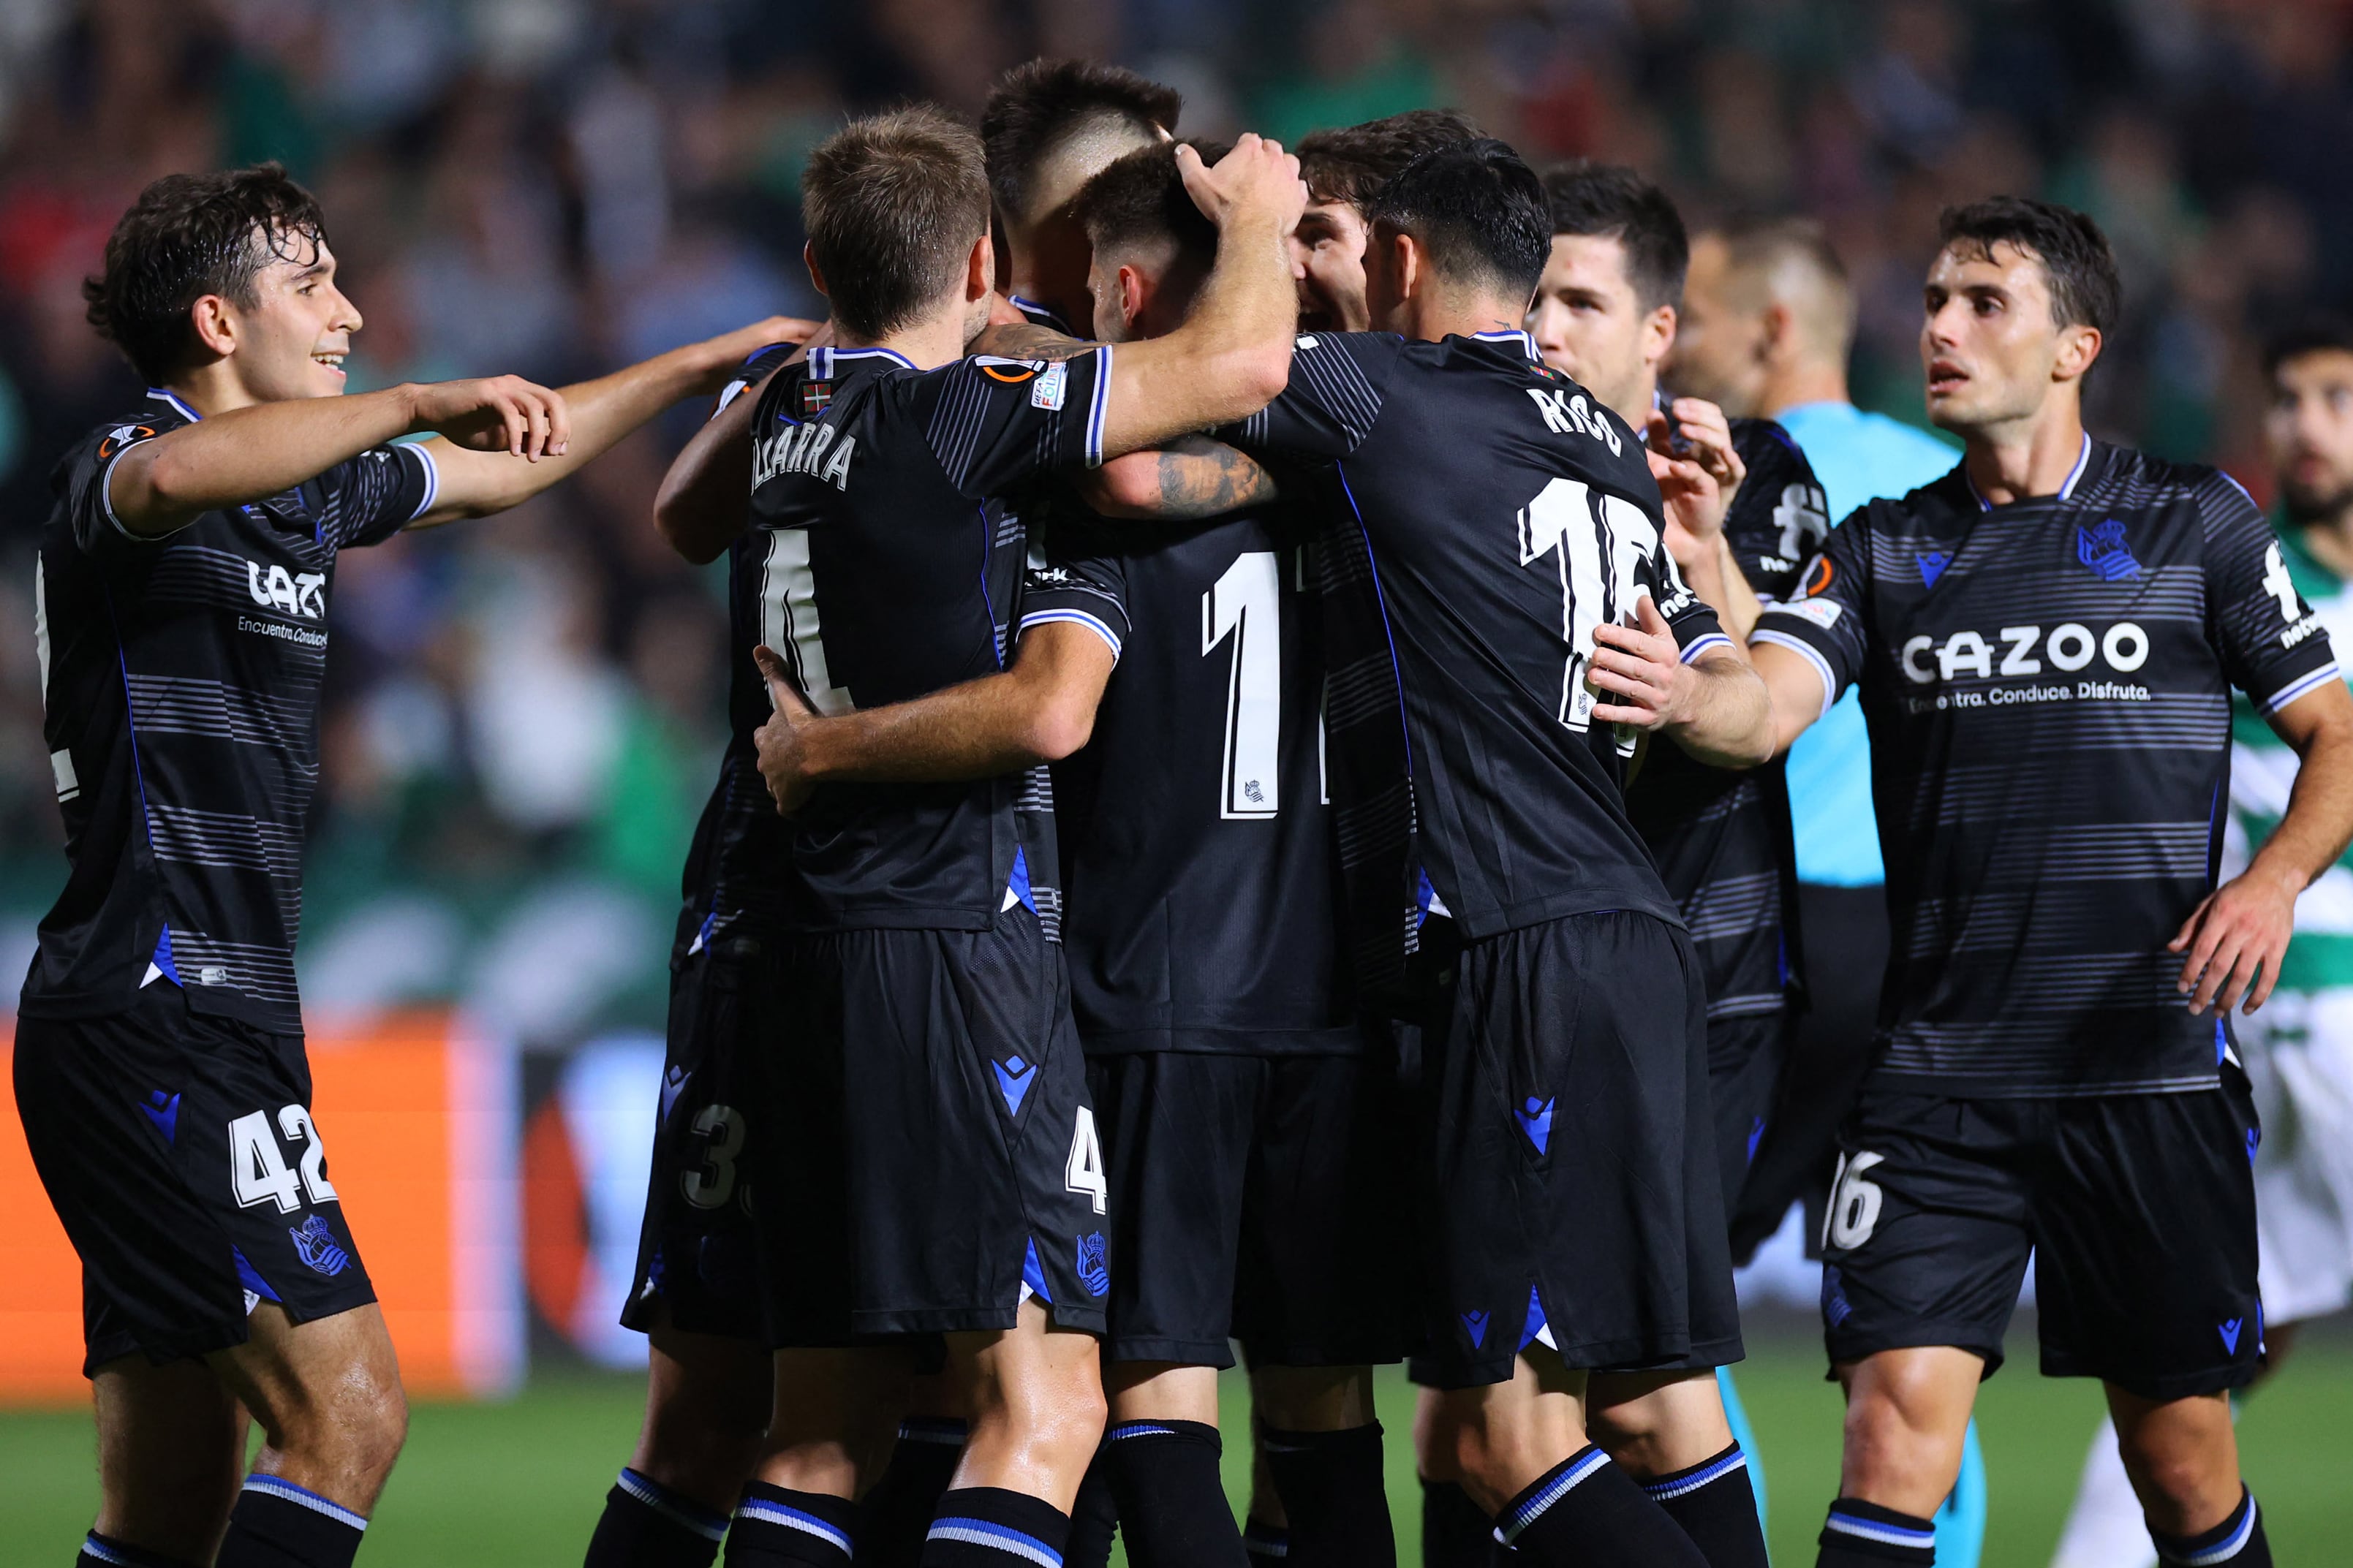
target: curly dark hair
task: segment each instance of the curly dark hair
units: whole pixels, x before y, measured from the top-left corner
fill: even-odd
[[[1938,216],[1938,251],[1958,247],[1965,255],[1989,260],[1994,246],[2006,243],[2039,261],[2048,279],[2055,326],[2089,325],[2105,335],[2113,331],[2121,308],[2122,289],[2117,265],[2106,237],[2091,217],[2073,208],[2032,198],[1997,195],[1967,205],[1948,206]]]
[[[171,174],[151,183],[118,222],[106,245],[102,274],[83,282],[88,321],[152,383],[160,383],[190,359],[195,342],[189,311],[198,299],[217,294],[248,310],[256,304],[255,279],[272,259],[307,261],[327,244],[323,216],[316,199],[275,161],[246,168],[206,174]]]
[[[1476,141],[1482,133],[1468,117],[1451,109],[1412,110],[1349,127],[1319,130],[1303,136],[1293,149],[1300,160],[1303,177],[1316,202],[1346,204],[1365,211],[1380,186],[1419,156],[1435,149]]]

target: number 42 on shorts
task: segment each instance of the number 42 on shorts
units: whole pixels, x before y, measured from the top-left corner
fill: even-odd
[[[242,1208],[273,1202],[280,1214],[301,1209],[305,1193],[313,1206],[338,1201],[338,1194],[325,1174],[323,1145],[307,1109],[298,1102],[281,1106],[276,1115],[277,1129],[289,1140],[300,1140],[303,1145],[298,1173],[287,1166],[268,1112],[258,1110],[231,1121],[228,1130],[231,1186],[234,1196]]]

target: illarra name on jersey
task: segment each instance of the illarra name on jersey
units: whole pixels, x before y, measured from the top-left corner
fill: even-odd
[[[1367,838],[1415,830],[1430,885],[1471,940],[1578,912],[1628,909],[1681,921],[1627,815],[1614,771],[1588,741],[1595,697],[1585,682],[1599,625],[1631,621],[1640,596],[1653,595],[1689,658],[1724,641],[1713,613],[1685,590],[1661,542],[1660,500],[1636,435],[1574,384],[1536,362],[1532,340],[1517,331],[1424,343],[1376,333],[1303,335],[1285,393],[1232,433],[1246,448],[1329,463],[1329,510],[1338,533],[1326,574],[1366,614],[1330,614],[1333,780],[1364,972],[1380,979],[1379,904],[1361,894]],[[1385,766],[1410,771],[1410,797],[1402,811],[1386,811]],[[1409,887],[1396,893],[1409,931],[1415,900]],[[1398,736],[1386,761],[1379,742]]]
[[[2228,759],[2230,687],[2271,713],[2338,677],[2327,639],[2287,581],[2271,530],[2242,489],[2218,472],[2089,441],[2060,494],[1989,508],[1961,469],[1898,500],[1873,501],[1837,530],[1802,574],[1801,598],[1767,610],[1754,640],[1795,650],[1814,664],[1829,697],[1858,682],[1872,738],[1874,791],[1894,926],[1878,1077],[1895,1088],[1977,1096],[2167,1090],[2211,1086],[2229,1041],[2225,1019],[2191,1016],[2175,985],[2182,960],[2165,947],[2213,885]]]
[[[739,547],[731,690],[733,748],[744,752],[771,708],[751,652],[762,641],[780,653],[810,704],[826,714],[902,701],[1002,668],[1026,563],[1022,524],[998,499],[1044,475],[1099,464],[1110,348],[1052,364],[978,356],[923,373],[889,350],[818,350],[767,379],[754,414],[755,477],[749,532]],[[773,916],[786,929],[892,928],[985,929],[1014,900],[1029,903],[1050,933],[1058,910],[1053,853],[1043,813],[1016,807],[1045,789],[1042,772],[973,782],[821,786],[790,825],[779,867],[721,864],[714,875],[734,888],[765,882],[776,889]]]

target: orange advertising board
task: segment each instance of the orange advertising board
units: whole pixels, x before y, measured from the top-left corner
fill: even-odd
[[[515,1076],[512,1055],[437,1012],[383,1016],[360,1025],[314,1024],[307,1036],[314,1084],[313,1110],[333,1182],[386,1315],[408,1391],[420,1397],[481,1397],[512,1390],[524,1373],[525,1340],[519,1265]],[[16,1115],[0,1121],[0,1405],[82,1400],[80,1268],[34,1170]],[[0,1065],[12,1066],[13,1020],[0,1016]]]

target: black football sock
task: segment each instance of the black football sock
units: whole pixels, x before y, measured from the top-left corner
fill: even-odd
[[[1137,1420],[1114,1423],[1106,1430],[1100,1456],[1115,1503],[1130,1564],[1134,1568],[1248,1568],[1249,1561],[1224,1491],[1220,1471],[1221,1438],[1217,1427],[1192,1421]]]
[[[1382,1428],[1377,1421],[1358,1427],[1318,1433],[1262,1428],[1261,1442],[1288,1521],[1291,1563],[1294,1568],[1394,1568],[1398,1555],[1386,1492]]]
[[[2240,1506],[2221,1525],[2196,1537],[2182,1538],[2150,1532],[2160,1560],[2167,1564],[2194,1565],[2198,1568],[2228,1563],[2233,1568],[2271,1568],[2273,1560],[2257,1505],[2243,1486]]]
[[[1504,1541],[1534,1568],[1706,1568],[1705,1560],[1685,1533],[1599,1447],[1588,1444],[1524,1490],[1504,1509],[1495,1522]]]
[[[888,1466],[881,1480],[860,1503],[856,1531],[858,1561],[861,1568],[916,1568],[939,1499],[948,1489],[967,1436],[966,1423],[951,1418],[924,1417],[903,1420]]]
[[[848,1499],[790,1489],[755,1481],[745,1484],[727,1534],[724,1568],[849,1568],[858,1507]]]
[[[1250,1568],[1280,1568],[1289,1560],[1290,1543],[1288,1527],[1252,1518],[1248,1523],[1243,1534],[1244,1546]]]
[[[273,1476],[249,1475],[231,1511],[227,1531],[216,1560],[216,1568],[350,1568],[367,1522],[365,1518],[320,1495]]]
[[[1071,1518],[1042,1500],[1002,1488],[967,1488],[950,1490],[941,1498],[939,1512],[931,1526],[921,1563],[923,1568],[1061,1568]]]
[[[88,1533],[76,1561],[76,1568],[200,1568],[197,1564],[155,1553],[92,1531]]]
[[[1840,1498],[1831,1504],[1820,1541],[1817,1568],[1875,1568],[1891,1563],[1932,1568],[1935,1559],[1933,1521],[1904,1514],[1858,1499]]]
[[[1496,1559],[1499,1550],[1493,1520],[1471,1500],[1459,1483],[1421,1480],[1423,1498],[1421,1541],[1425,1568],[1486,1568]]]
[[[1736,1442],[1704,1463],[1642,1482],[1642,1490],[1684,1530],[1713,1568],[1768,1568],[1767,1555],[1745,1454]]]
[[[1073,1507],[1071,1528],[1064,1551],[1065,1568],[1107,1568],[1119,1524],[1118,1510],[1109,1478],[1109,1462],[1100,1449],[1082,1479]]]
[[[586,1551],[584,1568],[709,1568],[727,1531],[728,1519],[632,1469],[624,1467],[611,1489]]]

